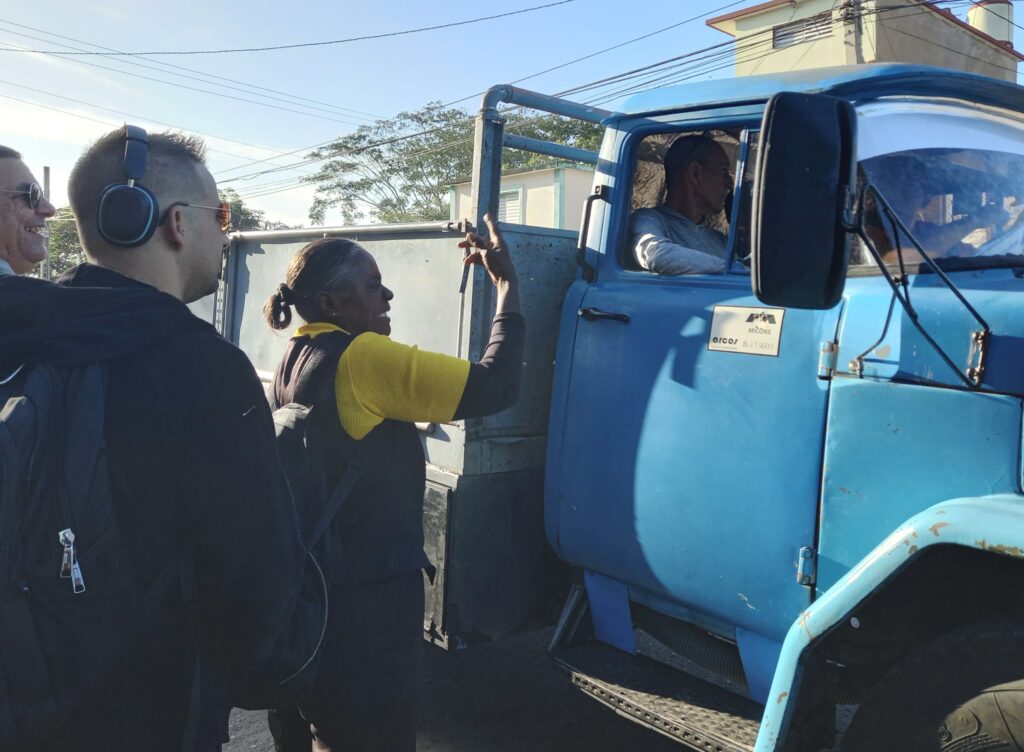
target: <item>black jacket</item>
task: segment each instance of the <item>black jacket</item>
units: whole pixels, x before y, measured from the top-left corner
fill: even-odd
[[[339,514],[335,517],[326,543],[327,575],[332,582],[368,582],[424,568],[433,577],[434,568],[424,552],[423,503],[426,479],[424,450],[417,430],[412,423],[386,419],[370,431],[360,442],[367,466]],[[275,375],[273,398],[278,405],[295,402],[320,409],[321,430],[331,446],[331,453],[325,460],[329,489],[340,479],[358,443],[341,427],[334,390],[323,386],[333,384],[339,359],[354,337],[340,330],[312,338],[308,336],[292,338]],[[471,364],[453,420],[496,414],[514,403],[518,396],[524,348],[524,319],[517,312],[497,315],[492,324],[491,336],[481,361]],[[317,350],[331,355],[311,360]],[[326,406],[318,401],[327,398]]]
[[[292,611],[302,574],[303,556],[294,510],[276,454],[271,416],[258,378],[244,355],[173,297],[108,270],[83,264],[56,284],[23,277],[0,277],[0,373],[24,361],[69,365],[102,362],[107,364],[106,434],[115,517],[129,543],[140,580],[151,581],[163,563],[185,551],[193,552],[203,609],[199,629],[226,675],[240,677],[266,658]],[[175,590],[166,619],[152,636],[151,648],[109,696],[98,697],[73,721],[54,750],[179,750],[191,695],[196,633]]]

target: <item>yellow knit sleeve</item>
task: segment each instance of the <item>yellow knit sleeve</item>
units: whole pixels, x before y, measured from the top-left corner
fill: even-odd
[[[355,338],[341,356],[336,373],[335,388],[340,421],[347,434],[360,440],[385,419],[413,422],[445,422],[452,420],[466,385],[470,368],[469,361],[438,353],[421,351],[416,347],[394,342],[387,337],[373,333],[363,333]]]

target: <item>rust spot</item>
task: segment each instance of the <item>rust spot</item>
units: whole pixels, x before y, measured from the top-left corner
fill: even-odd
[[[945,510],[940,510],[935,513],[938,515],[944,515],[948,512]]]
[[[984,538],[975,542],[977,546],[985,550],[1018,558],[1024,558],[1024,549],[1017,546],[1008,546],[1000,544],[988,544]]]
[[[783,691],[785,692],[780,693],[777,698],[777,704],[779,704],[787,697],[789,693],[788,691]]]
[[[880,347],[875,350],[875,354],[882,358],[888,357],[891,352],[891,345],[885,345]]]
[[[940,535],[939,530],[945,527],[950,526],[950,523],[940,522],[930,527],[929,530],[937,537]]]
[[[805,611],[801,613],[799,620],[802,627],[806,633],[809,641],[813,640],[813,636],[808,626],[809,614]]]
[[[908,549],[908,556],[912,555],[918,551],[918,546],[914,545],[911,545]]]
[[[839,491],[846,494],[850,494],[851,492],[850,490],[844,487],[839,487]]]

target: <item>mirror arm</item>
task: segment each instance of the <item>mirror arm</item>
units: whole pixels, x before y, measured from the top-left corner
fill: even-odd
[[[987,347],[991,334],[990,327],[951,280],[939,267],[896,213],[879,189],[870,183],[866,183],[860,192],[859,211],[856,233],[864,243],[911,322],[933,349],[969,388],[978,388],[982,383]],[[944,350],[926,331],[910,301],[908,275],[905,268],[900,237],[901,231],[908,238],[929,267],[940,279],[978,323],[982,329],[973,333],[966,373],[958,367]],[[900,272],[895,279],[883,261],[877,247],[866,232],[864,204],[870,192],[893,226]],[[864,355],[875,347],[878,343],[854,360],[860,364]],[[887,317],[886,328],[890,325]]]

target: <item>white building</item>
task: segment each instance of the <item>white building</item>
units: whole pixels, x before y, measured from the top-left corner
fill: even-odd
[[[586,197],[590,193],[593,180],[593,171],[573,165],[562,165],[549,168],[507,172],[502,176],[499,200],[499,221],[512,223],[579,231],[581,222],[581,208]],[[450,218],[454,221],[470,217],[471,199],[470,195],[471,185],[469,181],[456,184],[450,190]]]
[[[1018,64],[1024,57],[1013,48],[1013,6],[1011,0],[982,0],[971,5],[967,23],[935,3],[907,0],[772,0],[708,20],[708,25],[736,38],[736,76],[863,63],[894,62],[923,64],[968,71],[1016,82]]]

